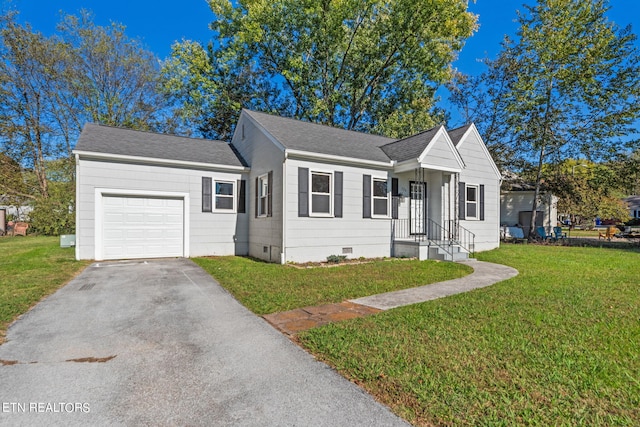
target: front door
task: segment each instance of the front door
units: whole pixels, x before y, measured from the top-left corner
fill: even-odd
[[[410,233],[413,235],[426,235],[426,225],[427,191],[426,182],[411,181],[410,184],[410,205],[409,203]]]

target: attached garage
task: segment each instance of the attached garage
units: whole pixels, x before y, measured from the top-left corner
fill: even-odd
[[[227,142],[198,139],[86,124],[74,151],[76,159],[76,259],[113,260],[246,254],[248,250],[248,223],[246,185],[249,169]]]
[[[184,256],[184,200],[177,198],[126,196],[110,195],[102,195],[102,223],[97,225],[102,228],[102,260],[116,259],[178,257]]]

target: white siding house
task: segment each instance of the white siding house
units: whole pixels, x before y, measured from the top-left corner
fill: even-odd
[[[364,134],[243,109],[230,144],[90,125],[86,126],[75,149],[77,168],[77,258],[82,259],[109,259],[240,254],[280,263],[324,260],[330,255],[345,255],[349,258],[403,256],[452,260],[465,259],[471,251],[492,249],[499,245],[499,199],[500,175],[474,125],[448,132],[443,126],[400,140]]]

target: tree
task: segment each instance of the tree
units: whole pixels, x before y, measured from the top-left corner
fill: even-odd
[[[124,24],[113,23],[107,27],[94,25],[92,13],[82,10],[79,16],[65,15],[58,27],[59,35],[69,49],[68,66],[63,81],[66,89],[63,93],[69,97],[59,97],[55,100],[60,107],[71,107],[75,112],[76,126],[77,130],[87,121],[108,125],[143,130],[156,130],[161,127],[166,103],[159,90],[159,68],[158,61],[154,54],[144,49],[139,41],[126,36]]]
[[[622,199],[625,195],[624,184],[618,177],[616,162],[604,163],[597,163],[568,159],[556,165],[547,165],[543,167],[544,175],[549,178],[546,182],[548,190],[558,197],[558,211],[571,215],[572,225],[580,225],[587,221],[586,226],[593,225],[593,220],[598,217],[604,219],[615,219],[623,222],[629,220],[629,211]]]
[[[157,61],[136,42],[124,36],[124,27],[115,24],[108,28],[94,26],[88,13],[83,12],[80,18],[69,15],[64,18],[58,34],[48,37],[32,30],[30,25],[19,25],[14,12],[0,18],[0,158],[12,160],[0,163],[0,190],[4,196],[34,199],[37,208],[32,215],[39,216],[38,206],[45,210],[41,216],[53,215],[57,212],[68,217],[73,198],[74,166],[71,149],[85,122],[90,121],[111,125],[142,129],[156,128],[163,113],[163,102],[156,90],[158,71]],[[56,164],[55,190],[50,187],[52,173],[50,166]],[[46,210],[57,204],[63,207],[54,211]]]
[[[206,48],[196,41],[184,41],[173,45],[170,57],[162,65],[162,89],[175,107],[175,112],[187,129],[196,129],[204,138],[230,140],[241,109],[246,108],[270,111],[280,109],[277,99],[277,90],[272,82],[262,80],[251,58],[241,57],[228,51],[215,50],[211,44]]]
[[[275,84],[279,98],[263,100],[262,106],[301,119],[346,128],[401,136],[431,127],[442,119],[442,114],[434,110],[436,89],[451,78],[451,64],[464,41],[475,30],[475,16],[467,11],[467,0],[250,0],[210,0],[215,17],[211,27],[216,35],[216,58],[238,58],[256,74],[257,81]],[[196,71],[205,60],[200,49],[193,56],[186,58]],[[212,80],[212,85],[218,88],[217,73],[202,72],[202,78]],[[181,52],[189,51],[190,45],[184,43]],[[230,69],[243,69],[236,65]]]
[[[540,0],[535,6],[525,6],[526,12],[517,16],[520,25],[515,42],[507,38],[497,60],[491,63],[490,73],[500,73],[504,76],[506,87],[499,95],[507,114],[498,117],[507,130],[508,138],[503,141],[514,149],[534,169],[536,194],[532,208],[531,230],[535,230],[535,215],[541,183],[544,179],[543,164],[556,164],[567,158],[605,159],[625,148],[621,138],[635,133],[634,122],[640,115],[640,57],[634,42],[636,38],[629,27],[621,30],[605,16],[609,6],[605,0]],[[491,105],[495,105],[498,101],[485,91]]]

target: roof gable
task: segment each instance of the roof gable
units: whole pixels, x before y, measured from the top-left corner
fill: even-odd
[[[438,132],[443,127],[441,126],[420,133],[401,140],[392,142],[381,147],[384,152],[392,159],[401,162],[419,158]]]
[[[460,155],[448,136],[444,126],[439,126],[434,128],[395,142],[385,145],[382,148],[389,157],[401,163],[414,162],[428,168],[438,170],[458,171],[464,167],[464,163]]]
[[[474,123],[450,131],[449,134],[457,149],[462,150],[464,145],[469,142],[475,141],[486,158],[497,177],[502,181],[502,175],[500,172],[476,127]]]
[[[379,162],[389,163],[390,159],[379,147],[395,140],[390,138],[336,128],[324,125],[247,110],[241,113],[249,117],[275,140],[283,146],[285,150],[295,150],[310,153]]]
[[[244,167],[243,162],[228,143],[221,141],[191,138],[132,130],[88,123],[84,127],[76,145],[74,152],[151,159],[239,167]]]

